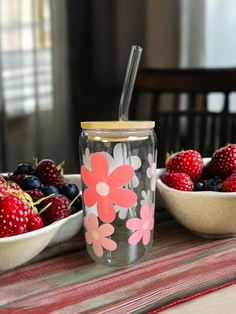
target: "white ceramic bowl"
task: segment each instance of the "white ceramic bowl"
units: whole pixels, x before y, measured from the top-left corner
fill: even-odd
[[[27,262],[49,246],[54,246],[69,239],[78,233],[82,226],[83,216],[83,212],[82,210],[68,217],[54,223],[50,225],[34,231],[20,235],[0,239],[0,271],[7,270],[23,264]],[[65,181],[77,184],[81,188],[81,182],[80,175],[65,175]]]
[[[161,205],[165,207],[176,220],[182,225],[192,231],[192,232],[201,236],[214,239],[232,237],[236,236],[236,192],[214,192],[210,191],[192,192],[186,192],[177,190],[170,188],[163,183],[160,178],[166,170],[164,169],[158,169],[157,174],[157,203],[158,201],[158,197]],[[210,159],[205,159],[205,164],[208,160]]]

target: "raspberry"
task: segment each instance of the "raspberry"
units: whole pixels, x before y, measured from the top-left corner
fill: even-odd
[[[225,192],[236,192],[236,172],[234,172],[234,173],[230,175],[230,176],[226,178],[224,182],[222,184],[222,191]]]
[[[43,192],[41,190],[37,189],[32,189],[34,190],[29,190],[25,192],[28,193],[31,197],[33,201],[34,202],[35,202],[44,197]]]
[[[203,171],[203,176],[206,178],[210,178],[214,176],[221,176],[226,177],[230,175],[235,171],[236,171],[236,144],[228,144],[228,145],[219,149],[215,151],[210,162],[206,165]]]
[[[19,186],[21,186],[23,179],[28,175],[24,174],[13,174],[9,176],[9,180],[16,182]]]
[[[71,210],[69,207],[69,200],[63,195],[57,194],[59,195],[54,195],[50,196],[40,204],[40,207],[43,208],[49,204],[50,204],[50,206],[44,210],[42,210],[41,216],[44,221],[46,225],[50,224],[58,220],[60,220],[71,215]]]
[[[64,180],[62,172],[63,172],[62,165],[63,163],[59,164],[61,165],[56,165],[56,163],[52,160],[48,159],[44,159],[40,161],[34,172],[34,175],[38,177],[42,182],[45,185],[50,185],[61,186],[64,182]]]
[[[28,204],[19,198],[15,195],[11,194],[3,195],[0,199],[0,237],[7,237],[17,235],[26,232],[26,226],[28,221],[28,217],[30,213],[31,209]]]
[[[186,173],[193,181],[197,181],[200,178],[203,166],[203,160],[199,152],[198,152],[194,150],[187,150],[185,151],[177,152],[177,153],[170,155],[166,162],[166,167],[169,172],[173,172]]]
[[[186,191],[193,191],[194,185],[191,179],[187,174],[183,173],[174,172],[170,172],[165,174],[164,175],[162,178],[163,183],[167,185],[168,187],[179,190]]]
[[[43,219],[37,214],[32,211],[30,215],[29,216],[29,220],[27,224],[27,232],[30,231],[36,230],[42,228],[44,225]]]

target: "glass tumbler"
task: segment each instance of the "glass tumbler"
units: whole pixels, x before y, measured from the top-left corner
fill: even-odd
[[[157,156],[156,145],[156,136],[154,131],[155,121],[100,121],[96,122],[81,122],[82,131],[80,137],[80,148],[82,187],[83,195],[84,225],[85,238],[88,252],[94,261],[106,266],[125,267],[136,263],[146,257],[150,251],[152,244],[154,225],[155,197],[156,183],[156,160]]]

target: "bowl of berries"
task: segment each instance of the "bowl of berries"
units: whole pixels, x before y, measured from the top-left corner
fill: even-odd
[[[62,165],[57,165],[53,160],[47,159],[43,159],[38,164],[20,163],[12,173],[7,173],[0,175],[0,271],[4,271],[26,263],[47,247],[56,245],[69,239],[78,233],[82,226],[83,218],[81,196],[81,180],[79,174],[67,175],[63,175]]]
[[[215,151],[211,158],[202,158],[199,152],[192,150],[188,150],[175,153],[167,158],[166,167],[157,171],[157,192],[162,204],[178,222],[196,234],[205,237],[214,239],[232,237],[236,237],[236,144],[230,144]]]

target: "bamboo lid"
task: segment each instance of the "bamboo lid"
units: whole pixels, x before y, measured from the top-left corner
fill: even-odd
[[[131,129],[150,129],[155,127],[155,121],[84,121],[86,122],[81,122],[81,127],[84,129]]]

